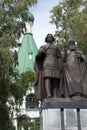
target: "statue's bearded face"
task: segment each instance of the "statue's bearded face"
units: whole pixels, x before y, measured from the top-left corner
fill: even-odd
[[[70,40],[69,45],[70,50],[75,51],[76,49],[75,41],[71,41]]]
[[[48,42],[52,43],[53,41],[53,36],[50,34],[48,34],[47,38],[47,42]]]

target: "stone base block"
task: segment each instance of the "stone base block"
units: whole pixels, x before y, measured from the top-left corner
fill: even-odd
[[[74,100],[72,101],[68,99],[48,99],[42,102],[40,117],[42,119],[40,120],[41,122],[41,129],[39,130],[87,130],[87,101],[85,100]]]

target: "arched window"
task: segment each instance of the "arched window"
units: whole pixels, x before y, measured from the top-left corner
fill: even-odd
[[[34,109],[39,108],[39,103],[35,96],[36,95],[32,93],[28,95],[27,94],[26,101],[26,109]]]

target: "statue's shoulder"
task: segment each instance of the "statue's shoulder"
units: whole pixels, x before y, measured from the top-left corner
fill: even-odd
[[[83,52],[79,49],[77,49],[76,52],[78,54],[82,54],[83,56]]]
[[[39,51],[43,50],[46,51],[50,46],[50,44],[44,44],[46,45],[42,45],[39,50]]]
[[[41,49],[45,49],[47,45],[46,44],[41,46],[40,45],[39,51]]]
[[[43,57],[45,57],[46,53],[46,51],[47,45],[43,45],[39,48],[37,56],[40,58]]]

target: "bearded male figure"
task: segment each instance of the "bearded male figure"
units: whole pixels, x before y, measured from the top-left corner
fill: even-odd
[[[66,50],[64,54],[64,80],[63,85],[65,92],[65,97],[75,97],[73,96],[77,97],[76,96],[82,97],[86,97],[87,87],[87,62],[86,58],[83,54],[82,51],[80,51],[77,47],[75,43],[75,40],[69,40],[69,45],[68,49],[64,49]]]
[[[38,49],[38,54],[36,56],[35,63],[36,79],[35,87],[35,91],[37,98],[41,99],[41,100],[45,98],[56,97],[58,97],[60,93],[59,86],[60,86],[60,82],[61,68],[61,53],[58,47],[55,46],[54,43],[55,40],[52,34],[48,34],[45,39],[46,44],[40,47],[39,51]]]

